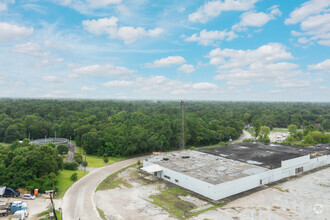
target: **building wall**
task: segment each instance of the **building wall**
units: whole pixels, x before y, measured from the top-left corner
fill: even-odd
[[[157,173],[158,177],[172,183],[192,191],[209,198],[213,198],[215,185],[197,179],[187,175],[162,167],[163,171]],[[154,164],[148,159],[148,161],[144,161],[143,164],[144,167],[147,166]],[[169,177],[170,179],[166,178]]]
[[[163,167],[163,171],[158,173],[158,177],[195,192],[211,199],[215,200],[219,200],[227,197],[233,195],[255,188],[261,185],[267,184],[290,176],[296,175],[298,171],[303,172],[320,167],[325,165],[330,164],[330,155],[326,155],[316,158],[310,159],[310,155],[300,157],[284,161],[282,161],[282,166],[276,169],[269,170],[264,172],[241,178],[235,180],[222,183],[215,185],[208,183],[169,169]],[[148,161],[144,161],[144,166],[152,165],[152,162]],[[164,176],[171,177],[169,179]]]

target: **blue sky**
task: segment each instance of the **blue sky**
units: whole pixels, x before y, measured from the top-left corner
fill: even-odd
[[[170,0],[164,1],[136,0],[0,0],[0,97],[66,98],[127,99],[213,100],[280,101],[297,101],[330,102],[330,0],[311,0],[307,1],[289,0],[218,0],[212,1]]]

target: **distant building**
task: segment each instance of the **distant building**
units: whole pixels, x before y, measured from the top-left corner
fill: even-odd
[[[266,184],[316,168],[330,164],[330,144],[312,147],[308,147],[271,145],[265,145],[258,143],[243,143],[239,144],[218,147],[210,149],[190,150],[181,151],[166,153],[159,155],[153,156],[143,161],[143,170],[160,178],[192,191],[213,200],[219,200],[257,187]]]

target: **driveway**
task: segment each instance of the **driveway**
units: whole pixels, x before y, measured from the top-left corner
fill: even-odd
[[[106,177],[115,172],[125,167],[135,163],[139,160],[145,159],[147,157],[140,157],[118,162],[104,167],[98,168],[94,170],[84,177],[72,185],[66,193],[63,198],[63,207],[62,205],[63,213],[63,220],[81,220],[100,219],[98,212],[94,203],[93,198],[95,191],[100,182],[102,182]]]
[[[229,143],[234,143],[241,142],[245,139],[251,139],[252,137],[252,136],[248,131],[244,130],[243,129],[243,133],[238,139],[234,140],[231,142]]]

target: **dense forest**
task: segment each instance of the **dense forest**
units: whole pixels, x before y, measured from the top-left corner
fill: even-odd
[[[58,155],[57,149],[52,144],[39,146],[29,144],[29,140],[25,139],[22,143],[16,141],[8,147],[0,146],[0,182],[2,186],[10,186],[16,188],[24,188],[30,190],[37,188],[42,191],[53,189],[56,184],[56,176],[63,165],[63,161],[62,157]]]
[[[58,137],[71,138],[76,141],[77,145],[84,147],[88,154],[93,154],[113,156],[125,156],[142,154],[154,151],[165,151],[177,148],[179,144],[180,130],[180,103],[173,101],[122,101],[108,100],[104,101],[88,100],[64,100],[0,99],[0,142],[10,143],[16,140],[21,140],[25,138],[35,139],[54,136],[56,131]],[[299,128],[306,127],[313,127],[321,131],[330,131],[330,103],[271,103],[249,102],[200,102],[186,101],[185,106],[185,140],[187,146],[199,146],[215,144],[239,137],[245,125],[250,124],[256,127],[267,126],[271,129],[275,127],[286,127],[291,124],[295,125]]]

